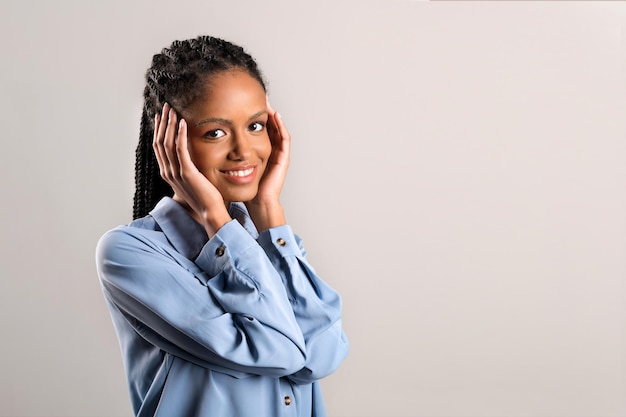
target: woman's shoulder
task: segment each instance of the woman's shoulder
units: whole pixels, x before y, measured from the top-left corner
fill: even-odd
[[[125,225],[118,226],[104,233],[99,240],[97,244],[96,252],[99,259],[115,257],[124,254],[128,255],[133,252],[151,250],[158,250],[169,243],[153,217],[149,215],[135,220]]]

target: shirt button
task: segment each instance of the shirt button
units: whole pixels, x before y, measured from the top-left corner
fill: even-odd
[[[286,406],[289,406],[290,405],[292,401],[290,397],[291,396],[285,396],[284,398],[284,402]]]
[[[219,246],[216,250],[215,252],[216,256],[220,257],[224,255],[225,250],[224,246]]]
[[[279,246],[284,247],[286,244],[286,240],[282,238],[278,238],[276,241],[276,242]]]

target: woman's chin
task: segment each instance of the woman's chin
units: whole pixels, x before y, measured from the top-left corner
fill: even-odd
[[[244,203],[248,202],[252,200],[256,197],[257,193],[257,187],[255,187],[254,190],[248,190],[240,192],[235,193],[231,192],[222,194],[223,197],[226,202],[240,202]]]

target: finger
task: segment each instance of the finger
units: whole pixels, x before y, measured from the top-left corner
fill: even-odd
[[[179,163],[181,177],[190,169],[194,168],[195,166],[192,161],[189,152],[188,147],[187,124],[185,120],[181,118],[178,128],[178,134],[176,142],[176,152]]]
[[[268,108],[268,118],[267,129],[270,140],[271,144],[272,142],[272,146],[277,146],[280,144],[281,138],[279,137],[280,133],[278,127],[277,122],[275,118],[275,112],[270,114]]]
[[[289,155],[290,149],[291,137],[289,132],[284,122],[280,113],[276,112],[275,118],[281,140],[280,145],[279,145],[282,151]]]
[[[278,127],[276,117],[277,111],[270,105],[269,98],[266,94],[266,103],[268,115],[268,134],[270,134],[270,138],[272,143],[276,145],[281,143],[281,139],[276,137],[280,134]]]
[[[163,147],[166,158],[166,165],[168,172],[169,178],[179,178],[180,174],[180,167],[177,155],[176,154],[175,143],[178,132],[178,124],[176,111],[171,107],[168,113],[168,120],[163,143]]]
[[[155,115],[155,126],[153,138],[153,148],[160,170],[160,174],[164,179],[166,174],[166,165],[162,142],[163,142],[165,131],[167,124],[167,115],[169,110],[169,106],[166,102],[162,109],[162,113]]]

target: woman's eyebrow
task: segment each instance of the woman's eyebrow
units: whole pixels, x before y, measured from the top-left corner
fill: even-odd
[[[195,124],[198,127],[204,124],[211,123],[216,123],[220,124],[233,125],[233,123],[231,120],[220,118],[211,117],[202,120]],[[251,120],[261,116],[262,115],[267,113],[267,109],[264,109],[250,116],[248,120]]]
[[[232,125],[232,121],[231,121],[227,119],[210,117],[202,120],[197,123],[196,122],[196,126],[200,126],[204,124],[210,123],[214,123]]]
[[[260,117],[262,115],[267,113],[267,109],[264,109],[252,115],[248,120],[251,120]]]

